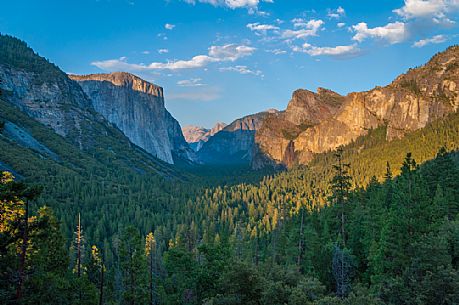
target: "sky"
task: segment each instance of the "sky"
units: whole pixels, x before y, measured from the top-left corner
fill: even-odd
[[[68,73],[83,74],[122,71],[130,72],[164,88],[166,107],[182,126],[195,125],[211,128],[216,122],[228,123],[242,116],[272,108],[285,109],[293,91],[300,88],[316,91],[318,87],[328,88],[342,94],[370,89],[378,85],[387,85],[398,75],[410,68],[424,64],[437,52],[445,50],[448,46],[459,43],[459,0],[389,0],[379,1],[357,0],[336,1],[332,0],[81,0],[77,1],[31,0],[3,1],[0,12],[0,32],[25,40],[33,49]]]

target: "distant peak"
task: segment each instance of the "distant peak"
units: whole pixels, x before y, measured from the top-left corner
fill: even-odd
[[[274,113],[278,113],[280,111],[274,108],[269,108],[271,109],[267,109],[265,112],[272,114]]]
[[[114,72],[110,73],[93,74],[83,75],[76,75],[70,74],[68,77],[76,81],[107,81],[111,83],[116,86],[122,86],[131,88],[133,90],[157,96],[163,97],[163,88],[144,80],[137,76],[133,74],[126,72]]]

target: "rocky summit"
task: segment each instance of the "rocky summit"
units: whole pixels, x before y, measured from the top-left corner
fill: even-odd
[[[402,137],[407,133],[424,127],[431,122],[457,110],[459,106],[459,46],[454,46],[434,56],[425,66],[410,70],[396,78],[392,83],[384,87],[377,87],[369,91],[351,93],[343,97],[332,91],[320,88],[315,93],[305,90],[296,90],[285,111],[270,115],[265,118],[262,125],[255,135],[255,144],[257,151],[252,161],[253,168],[260,168],[269,164],[280,164],[288,166],[308,163],[316,154],[328,151],[349,143],[358,137],[367,134],[369,130],[382,126],[387,126],[386,138],[388,141]]]
[[[134,143],[156,157],[171,164],[175,163],[173,158],[181,158],[187,160],[194,160],[194,152],[190,149],[183,136],[180,125],[165,108],[164,103],[163,89],[129,73],[116,72],[108,74],[74,75],[69,75],[70,78],[78,82],[90,99],[95,110],[110,122],[116,126]]]

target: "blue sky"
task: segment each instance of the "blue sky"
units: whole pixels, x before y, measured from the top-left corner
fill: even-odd
[[[3,2],[0,14],[0,32],[16,36],[24,40],[40,54],[58,65],[66,72],[80,74],[126,71],[131,72],[164,88],[167,107],[183,126],[191,124],[209,127],[219,121],[228,123],[239,117],[271,108],[285,109],[294,89],[303,88],[315,91],[317,87],[325,87],[344,94],[354,91],[368,90],[377,85],[385,85],[409,68],[423,64],[434,54],[453,44],[458,44],[459,0],[391,0],[379,1],[357,0],[353,1],[313,0],[105,0],[54,1],[15,0]]]

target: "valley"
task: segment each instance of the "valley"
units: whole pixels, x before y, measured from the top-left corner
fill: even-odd
[[[0,155],[0,295],[5,304],[301,304],[459,304],[459,143],[459,46],[451,46],[420,67],[411,69],[386,86],[343,95],[321,87],[315,93],[305,89],[295,90],[284,111],[269,109],[242,117],[226,124],[218,123],[211,129],[194,126],[182,127],[166,108],[163,88],[128,72],[80,75],[67,74],[18,38],[1,34],[0,39]]]

